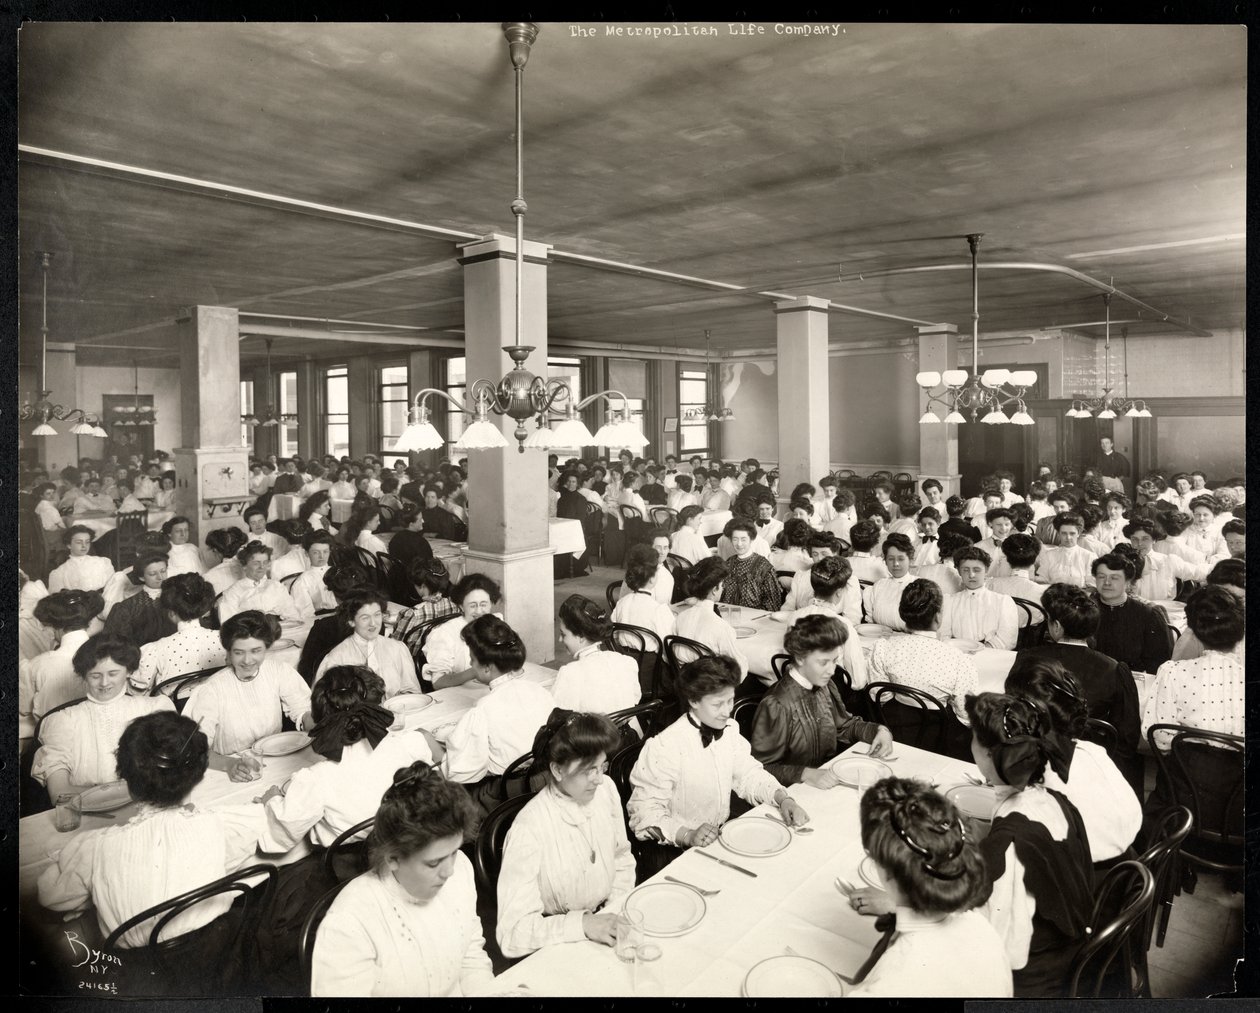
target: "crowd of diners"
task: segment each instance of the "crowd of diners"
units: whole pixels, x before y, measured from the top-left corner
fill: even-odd
[[[141,810],[125,824],[74,835],[38,880],[38,903],[57,913],[92,909],[102,935],[143,909],[307,840],[318,849],[369,816],[368,867],[337,895],[316,937],[311,981],[294,981],[298,926],[326,886],[316,856],[284,866],[272,910],[264,911],[255,990],[337,995],[462,995],[493,989],[486,930],[506,959],[569,940],[613,944],[619,906],[633,887],[689,848],[714,842],[735,800],[772,804],[791,827],[810,822],[792,786],[836,787],[827,761],[856,741],[880,757],[895,749],[891,730],[867,719],[833,676],[843,667],[849,691],[883,680],[924,690],[948,705],[964,748],[997,792],[997,809],[983,838],[928,784],[890,777],[861,797],[861,838],[886,887],[853,891],[846,902],[885,930],[852,995],[1058,996],[1088,932],[1095,883],[1110,865],[1141,852],[1171,797],[1164,783],[1145,799],[1139,740],[1157,722],[1243,733],[1245,553],[1241,479],[1208,490],[1203,473],[1146,476],[1131,501],[1105,465],[1079,472],[1045,467],[1022,493],[1009,472],[985,477],[975,498],[947,497],[933,478],[896,498],[890,481],[859,497],[833,474],[795,488],[781,509],[776,476],[757,463],[639,459],[625,452],[615,460],[548,461],[554,515],[579,518],[588,504],[673,507],[675,524],[629,532],[623,589],[613,610],[576,593],[561,602],[556,632],[567,656],[550,689],[527,677],[524,639],[503,619],[500,587],[478,572],[454,582],[423,536],[460,537],[475,503],[461,466],[382,468],[375,459],[253,461],[250,488],[259,497],[234,526],[212,529],[199,551],[179,515],[143,538],[134,564],[118,574],[74,513],[172,504],[170,460],[81,462],[52,481],[38,470],[23,477],[45,536],[68,553],[44,581],[20,575],[19,721],[33,752],[31,776],[52,798],[121,779]],[[614,647],[613,622],[691,638],[714,651],[681,667],[660,725],[617,727],[606,716],[647,698],[638,663]],[[202,810],[188,800],[210,768],[239,783],[260,777],[254,742],[289,725],[308,733],[319,760],[247,805]],[[495,897],[478,897],[468,851],[483,817],[503,801],[503,771],[528,752],[536,791],[508,831]],[[442,738],[401,727],[385,700],[475,682],[489,689]],[[720,605],[786,613],[784,677],[752,673]],[[1013,651],[1024,624],[1045,622],[1043,642],[1018,651],[1002,693],[979,693],[975,664],[951,640]],[[199,906],[168,931],[230,940],[235,909],[227,902]],[[386,596],[345,546],[393,555],[402,576]],[[615,752],[643,736],[625,807],[607,768]],[[269,654],[285,621],[311,624],[296,666]],[[153,687],[172,676],[208,670],[181,708]],[[1083,738],[1087,718],[1109,720],[1119,740],[1111,752]],[[302,499],[298,518],[268,522],[268,500],[281,493]],[[1162,605],[1181,595],[1189,629],[1173,644]],[[893,630],[866,658],[854,627],[866,620]],[[747,738],[731,716],[737,697],[760,697]],[[698,532],[701,516],[732,511],[715,546]],[[438,619],[419,658],[402,641],[416,624]],[[330,499],[353,501],[347,521],[331,522]],[[144,947],[143,926],[123,936],[121,947]],[[1151,676],[1139,710],[1133,672]],[[376,534],[384,517],[395,530],[388,547]],[[387,631],[390,600],[405,609]]]

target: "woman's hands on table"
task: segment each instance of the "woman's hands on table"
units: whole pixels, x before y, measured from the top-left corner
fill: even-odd
[[[780,789],[776,794],[774,800],[777,805],[785,823],[790,827],[802,826],[809,822],[809,816],[802,806],[798,803],[784,790]]]
[[[615,945],[615,931],[618,918],[617,914],[608,912],[600,913],[584,913],[582,920],[582,927],[587,938],[595,942],[610,946]]]
[[[705,823],[695,828],[683,831],[679,836],[679,843],[685,846],[692,846],[699,847],[707,845],[716,841],[719,835],[720,827],[710,823]]]
[[[273,785],[266,790],[260,797],[254,801],[265,805],[271,798],[278,797],[283,797],[285,793],[284,786],[280,785]]]
[[[805,768],[802,777],[802,782],[817,789],[825,790],[835,787],[841,783],[837,775],[829,768]]]
[[[869,746],[869,755],[876,758],[884,757],[889,755],[893,752],[894,740],[892,734],[888,728],[881,725],[877,733]]]
[[[891,913],[895,910],[895,903],[886,891],[866,887],[854,890],[849,895],[849,902],[851,907],[861,915],[876,916]]]
[[[262,762],[256,757],[247,754],[240,757],[228,757],[225,769],[230,780],[234,782],[246,782],[255,780],[261,777]]]

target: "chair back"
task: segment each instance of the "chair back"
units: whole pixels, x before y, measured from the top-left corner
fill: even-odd
[[[1021,650],[1037,646],[1044,643],[1048,624],[1047,614],[1039,602],[1012,596],[1013,601],[1020,614],[1020,618],[1016,644],[1016,649]]]
[[[137,551],[141,539],[147,531],[147,516],[148,512],[147,508],[143,510],[116,514],[117,527],[114,548],[114,564],[116,570],[126,569],[133,565],[137,557]]]
[[[1149,948],[1156,929],[1157,911],[1159,926],[1156,944],[1163,947],[1173,900],[1180,887],[1180,851],[1193,826],[1193,818],[1190,810],[1183,806],[1176,806],[1166,810],[1151,832],[1151,845],[1136,858],[1149,870],[1155,882],[1155,893],[1152,908],[1138,941],[1137,951],[1144,954]],[[1149,991],[1149,979],[1144,984]]]
[[[874,721],[889,728],[896,740],[915,747],[950,756],[959,750],[949,734],[953,730],[947,722],[963,727],[951,714],[943,701],[922,690],[907,685],[890,682],[872,682],[866,688],[867,703]]]
[[[662,642],[658,634],[651,629],[626,623],[612,623],[609,635],[602,645],[604,649],[627,655],[634,658],[639,668],[641,686],[653,696],[657,695],[660,678],[659,667],[662,654]]]
[[[757,707],[760,702],[760,698],[746,698],[737,702],[732,711],[732,718],[736,721],[742,736],[747,740],[751,741],[753,725]]]
[[[304,920],[299,940],[299,957],[303,978],[307,986],[307,994],[309,995],[314,948],[319,927],[336,897],[350,880],[345,880],[337,884],[317,899]]]
[[[586,544],[589,551],[593,551],[599,560],[603,562],[603,543],[604,521],[606,513],[601,505],[587,501],[581,521]]]
[[[1158,766],[1158,780],[1170,790],[1173,804],[1186,807],[1192,815],[1193,828],[1181,852],[1194,864],[1217,871],[1230,871],[1242,868],[1242,850],[1244,830],[1243,808],[1244,740],[1241,736],[1171,724],[1155,724],[1148,729],[1147,739]],[[1157,747],[1160,732],[1173,733],[1169,751]]]
[[[836,479],[842,484],[848,482],[856,477],[856,473],[850,469],[841,469],[835,473]]]
[[[278,877],[276,866],[257,863],[146,909],[118,925],[108,936],[102,946],[105,952],[119,952],[118,941],[133,928],[155,919],[149,931],[145,955],[152,958],[162,977],[186,982],[190,968],[201,966],[211,969],[214,981],[203,983],[227,992],[251,980],[250,969],[259,913],[265,909]],[[243,898],[242,920],[236,932],[223,938],[223,948],[218,961],[205,954],[206,938],[202,933],[192,932],[166,940],[161,938],[163,932],[174,920],[194,907],[210,899],[233,894]],[[241,945],[242,964],[229,959],[231,946]],[[121,950],[120,958],[125,966],[128,954],[136,954],[133,948]],[[179,959],[195,950],[196,960]],[[262,883],[257,882],[259,876],[265,877]]]
[[[666,506],[656,505],[649,507],[649,513],[653,525],[669,533],[676,531],[678,524],[678,512],[673,508]]]
[[[1131,860],[1114,865],[1108,872],[1097,889],[1090,925],[1092,931],[1074,961],[1066,993],[1070,997],[1100,997],[1106,992],[1111,998],[1130,998],[1133,992],[1133,972],[1136,966],[1133,949],[1138,944],[1137,931],[1151,907],[1154,894],[1154,879],[1143,863]]]
[[[1081,739],[1101,746],[1111,756],[1118,746],[1118,731],[1111,723],[1101,719],[1088,718]]]
[[[609,775],[617,787],[622,801],[623,808],[628,804],[632,791],[630,775],[646,740],[640,740],[621,749],[609,762]]]
[[[150,690],[150,696],[167,695],[171,699],[177,711],[181,713],[189,697],[191,689],[223,669],[224,665],[173,676],[155,683]]]
[[[429,635],[435,627],[456,617],[459,613],[453,613],[424,621],[413,626],[406,631],[402,639],[412,654],[417,666],[417,672],[425,661],[423,649]]]
[[[776,681],[781,681],[786,677],[787,671],[787,665],[791,660],[791,655],[784,653],[777,653],[771,657],[770,664]]]
[[[631,744],[627,737],[634,732],[628,727],[631,721],[637,720],[643,731],[643,737],[648,737],[654,730],[658,730],[655,721],[663,707],[664,703],[661,699],[652,699],[635,706],[612,712],[607,715],[610,721],[623,731],[623,745]]]
[[[664,656],[676,687],[682,667],[697,658],[712,656],[715,652],[707,645],[692,639],[675,635],[669,635],[664,638],[663,646]]]
[[[790,590],[796,573],[794,570],[780,569],[775,571],[776,577],[781,587],[785,590]]]
[[[610,616],[620,596],[623,584],[623,580],[616,580],[608,583],[605,593]]]
[[[299,571],[282,577],[280,582],[287,592],[292,592],[293,585],[297,579],[301,576],[304,571]]]
[[[534,795],[526,793],[512,797],[501,803],[485,817],[478,831],[474,847],[473,862],[478,895],[488,897],[496,896],[497,879],[501,866],[504,846],[507,834],[516,816]]]
[[[397,511],[395,507],[388,505],[383,505],[378,503],[379,519],[378,531],[392,531],[396,525],[397,515]]]
[[[851,553],[852,549],[851,543],[847,540],[838,536],[836,537],[837,547],[837,555],[847,556]]]
[[[325,848],[321,860],[322,867],[328,881],[343,883],[365,871],[368,867],[366,834],[374,827],[375,815],[358,823],[339,834],[330,845]],[[349,868],[350,875],[341,874]]]
[[[401,563],[394,557],[388,553],[377,552],[375,556],[377,563],[377,572],[379,588],[388,599],[396,601],[408,591],[410,582]]]
[[[503,799],[510,799],[522,795],[531,796],[545,786],[545,774],[540,770],[530,777],[530,771],[534,764],[533,752],[528,752],[509,763],[500,776],[498,796]]]
[[[867,612],[865,590],[873,586],[874,581],[867,580],[859,578],[858,581],[859,587],[859,591],[862,601],[862,617],[864,622],[873,622],[873,617]]]
[[[379,589],[381,585],[380,567],[377,561],[376,554],[362,547],[353,545],[355,558],[360,566],[365,569]]]
[[[637,507],[625,504],[618,505],[619,514],[628,529],[631,521],[635,521],[642,523],[646,523],[643,515]]]

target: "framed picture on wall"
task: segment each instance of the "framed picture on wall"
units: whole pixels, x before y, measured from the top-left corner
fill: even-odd
[[[669,434],[677,433],[679,420],[678,417],[666,417],[664,420],[664,433]]]

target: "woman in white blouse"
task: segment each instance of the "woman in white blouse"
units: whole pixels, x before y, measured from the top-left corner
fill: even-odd
[[[699,506],[686,506],[679,511],[679,527],[670,536],[670,552],[680,556],[693,565],[712,555],[712,551],[699,532],[703,512]]]
[[[627,556],[626,572],[624,583],[629,592],[622,594],[613,610],[612,617],[613,622],[645,627],[663,638],[674,633],[674,615],[668,604],[658,601],[652,593],[658,578],[659,561],[657,552],[649,544],[632,546]]]
[[[381,705],[385,688],[379,676],[368,668],[345,665],[331,668],[311,691],[311,712],[315,723],[311,730],[312,748],[323,760],[297,771],[285,786],[271,786],[263,796],[268,826],[260,847],[266,852],[287,852],[309,833],[312,843],[327,847],[343,832],[373,815],[393,780],[394,772],[418,760],[437,764],[445,752],[427,730],[390,731],[396,716]]]
[[[388,554],[388,545],[373,533],[380,527],[380,511],[376,503],[372,504],[355,509],[350,518],[340,531],[338,538],[347,544],[354,545],[367,551],[374,556],[378,553]]]
[[[468,573],[458,582],[450,593],[450,599],[460,611],[459,615],[434,628],[425,642],[424,652],[426,661],[423,670],[424,676],[437,688],[461,685],[475,678],[471,656],[462,635],[463,629],[476,618],[490,614],[501,593],[498,584],[484,574]]]
[[[378,810],[370,842],[374,868],[349,883],[339,894],[318,929],[313,953],[311,991],[314,997],[353,996],[460,997],[488,989],[493,980],[491,963],[485,952],[472,867],[460,848],[472,834],[477,811],[463,787],[448,781],[434,768],[419,762],[397,773]]]
[[[56,647],[18,666],[18,710],[20,734],[24,737],[33,734],[36,724],[45,713],[62,704],[82,698],[85,694],[83,683],[75,674],[73,664],[74,653],[89,639],[88,629],[103,606],[103,599],[98,591],[67,590],[54,593],[40,599],[33,609],[35,619],[46,628],[52,630]]]
[[[365,666],[381,677],[385,686],[385,697],[389,698],[402,693],[421,693],[421,688],[417,677],[414,659],[408,647],[401,641],[381,636],[383,620],[388,603],[384,596],[373,589],[361,588],[345,596],[338,605],[338,618],[351,633],[327,654],[317,668],[315,679],[316,684],[328,669],[337,666]]]
[[[349,468],[343,467],[337,470],[337,481],[332,484],[328,491],[331,499],[353,500],[358,490],[352,481]]]
[[[51,594],[63,590],[101,591],[116,572],[109,558],[90,554],[93,538],[92,529],[82,525],[74,525],[64,531],[62,539],[69,551],[69,557],[49,575],[48,587]]]
[[[734,659],[739,668],[741,679],[747,674],[747,659],[738,648],[736,635],[731,625],[715,612],[724,590],[724,584],[729,572],[727,566],[719,557],[711,556],[699,563],[686,573],[687,590],[696,603],[679,613],[676,619],[676,635],[700,642],[712,649],[714,653]]]
[[[680,848],[709,845],[717,840],[720,827],[729,818],[731,791],[752,805],[775,802],[783,819],[792,827],[808,823],[809,816],[780,783],[752,756],[751,747],[730,717],[740,676],[737,664],[726,656],[703,657],[682,667],[677,692],[687,708],[685,714],[659,734],[646,740],[630,777],[634,789],[627,807],[630,827],[638,839],[658,846],[644,851],[645,873],[650,875],[677,856]]]
[[[131,686],[138,692],[145,693],[155,684],[182,674],[196,672],[225,665],[226,656],[218,631],[204,627],[200,622],[213,608],[215,594],[212,584],[196,573],[184,573],[167,579],[162,585],[158,605],[177,626],[174,634],[143,645],[140,650],[139,668],[130,675]]]
[[[559,669],[552,690],[557,706],[571,710],[605,714],[636,706],[642,694],[637,664],[627,655],[603,648],[612,628],[606,613],[593,600],[574,593],[561,604],[558,615],[559,640],[574,659]]]
[[[72,912],[94,907],[102,937],[141,911],[220,878],[254,857],[263,815],[257,805],[217,807],[213,812],[201,812],[187,801],[207,769],[208,741],[193,721],[168,710],[137,717],[124,730],[118,743],[117,768],[133,799],[140,803],[139,812],[125,823],[69,836],[66,844],[37,881],[40,905],[53,911]],[[229,911],[234,897],[228,894],[196,905],[168,924],[161,938],[170,939],[204,928]],[[125,948],[146,946],[153,921],[130,928],[118,943]],[[229,938],[240,931],[239,921],[232,915],[215,925]],[[188,972],[196,971],[197,946],[181,949],[181,961],[190,961]],[[205,949],[217,955],[217,946]]]
[[[1044,774],[1044,784],[1066,796],[1079,810],[1087,832],[1091,856],[1097,870],[1100,863],[1110,864],[1127,856],[1142,822],[1142,806],[1133,789],[1102,746],[1083,740],[1089,709],[1085,693],[1075,676],[1056,660],[1035,658],[1007,677],[1005,688],[1008,694],[1030,698],[1044,706],[1068,763],[1068,774],[1061,778],[1053,768]]]
[[[235,555],[247,544],[248,538],[241,529],[232,527],[213,529],[205,536],[206,556],[209,565],[204,574],[205,579],[214,587],[216,595],[222,594],[243,577],[243,570]]]
[[[299,519],[305,521],[314,529],[333,533],[337,527],[330,522],[331,504],[329,492],[325,489],[312,494],[309,498],[305,500],[299,510]]]
[[[294,667],[267,658],[266,653],[276,638],[271,620],[261,612],[252,610],[241,613],[224,622],[219,634],[227,654],[228,666],[194,688],[185,707],[185,714],[194,719],[211,740],[211,768],[226,771],[232,781],[256,780],[260,764],[255,757],[235,755],[250,749],[260,738],[281,731],[283,712],[302,730],[311,726],[310,689]]]
[[[219,615],[221,623],[242,611],[255,610],[300,622],[301,617],[290,595],[283,585],[268,576],[272,557],[272,549],[261,542],[252,541],[236,555],[245,575],[223,593],[219,606]]]
[[[551,944],[589,940],[612,946],[620,907],[635,884],[635,860],[628,841],[619,793],[606,771],[608,758],[620,742],[619,731],[604,715],[556,709],[535,739],[533,752],[545,769],[547,784],[517,815],[507,835],[497,887],[498,915],[496,938],[505,957],[520,957]]]
[[[190,520],[183,516],[175,516],[162,525],[162,531],[170,541],[167,576],[170,577],[185,573],[203,574],[205,570],[198,547],[190,541]]]
[[[862,888],[848,891],[848,903],[858,913],[865,916],[896,915],[892,927],[876,921],[876,926],[887,934],[855,976],[854,987],[846,996],[863,997],[907,996],[1012,997],[1012,972],[1002,940],[979,908],[991,894],[983,857],[973,835],[968,835],[956,807],[932,788],[915,780],[887,777],[864,792],[860,801],[861,841],[878,872],[885,889]]]
[[[247,509],[244,513],[243,518],[247,526],[248,539],[252,542],[257,541],[271,549],[273,557],[281,555],[288,551],[289,546],[287,541],[281,536],[268,529],[266,510],[260,507],[255,506]]]
[[[34,757],[32,776],[47,788],[51,800],[64,793],[77,793],[93,785],[111,782],[118,779],[115,754],[122,731],[133,718],[161,710],[174,710],[174,704],[166,697],[129,696],[126,692],[128,679],[139,663],[139,650],[129,640],[100,633],[86,641],[73,655],[74,672],[84,683],[88,696],[78,704],[49,715],[40,726],[40,746]]]
[[[290,547],[283,555],[273,558],[269,575],[274,581],[283,582],[286,577],[305,572],[311,564],[303,542],[312,531],[311,525],[295,518],[276,522],[273,526]]]
[[[1097,539],[1106,545],[1108,552],[1118,543],[1126,540],[1123,530],[1128,521],[1127,516],[1131,503],[1122,493],[1108,493],[1101,504],[1107,513],[1099,525],[1096,534]]]
[[[168,510],[174,508],[176,476],[172,473],[167,473],[160,476],[160,487],[153,495],[153,507],[157,510]]]

